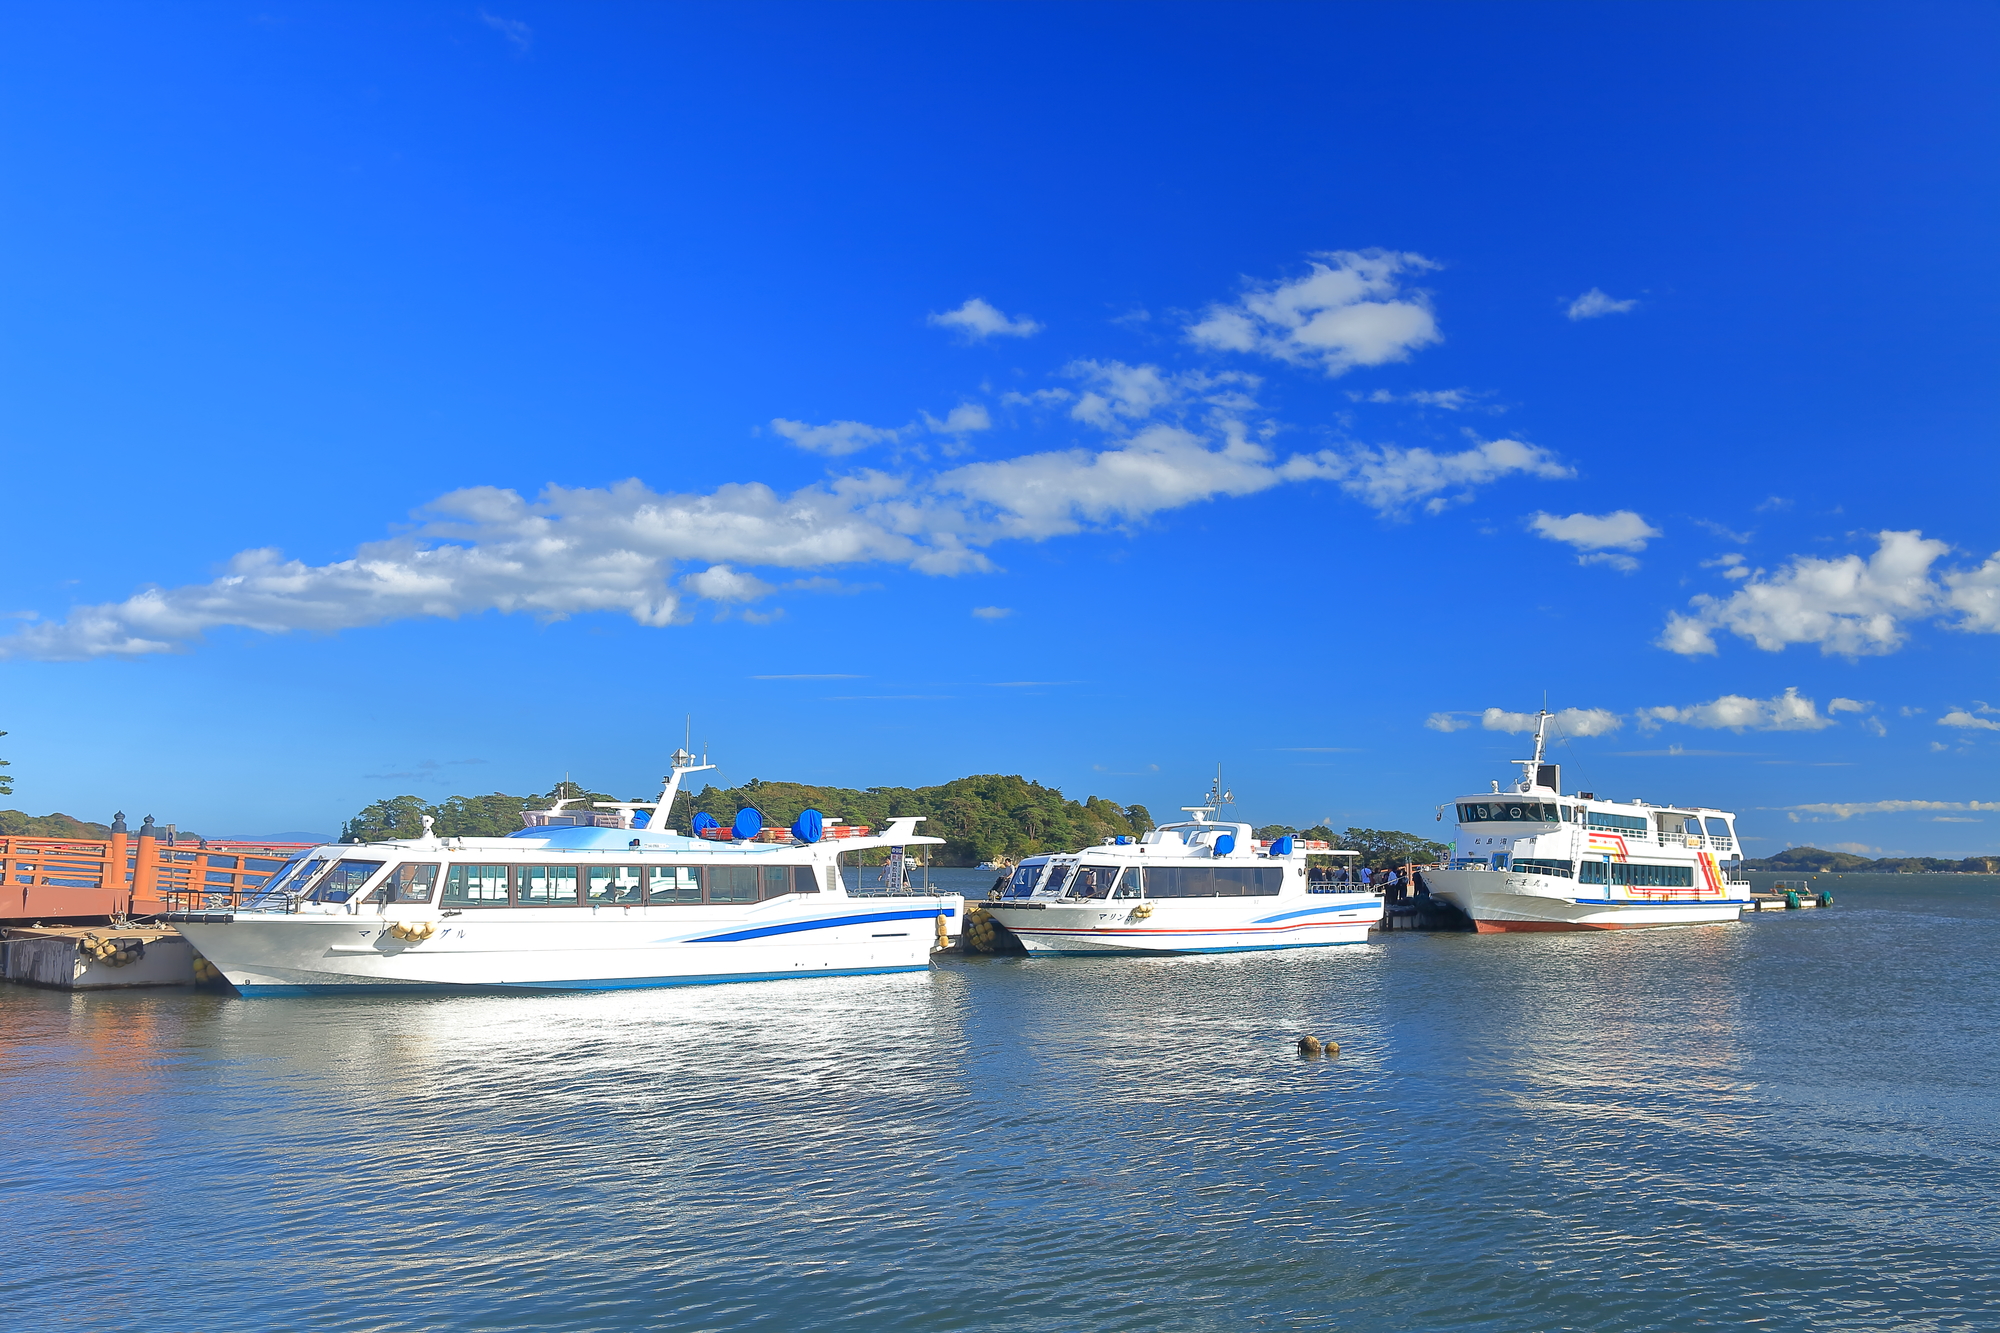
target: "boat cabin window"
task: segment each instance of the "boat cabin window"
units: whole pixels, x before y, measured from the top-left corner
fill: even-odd
[[[1032,864],[1021,864],[1014,870],[1009,881],[1007,897],[1028,897],[1032,895],[1036,883],[1046,863],[1039,862]]]
[[[656,905],[681,904],[698,904],[703,901],[700,869],[692,866],[654,866],[648,868],[646,902]]]
[[[382,861],[343,860],[337,862],[319,878],[310,896],[313,901],[345,903],[386,863]]]
[[[1137,899],[1143,897],[1143,881],[1141,868],[1137,866],[1127,866],[1124,870],[1111,896],[1115,899]]]
[[[577,868],[573,866],[523,865],[515,868],[515,901],[518,906],[575,906],[579,902]]]
[[[1717,817],[1706,817],[1705,822],[1708,835],[1714,838],[1727,839],[1732,836],[1728,822],[1725,818]]]
[[[405,863],[395,867],[369,896],[369,901],[376,903],[430,903],[435,892],[439,867],[437,863]]]
[[[1145,873],[1145,893],[1148,898],[1274,896],[1281,892],[1284,876],[1283,867],[1172,867],[1148,866]]]
[[[1559,806],[1551,803],[1510,801],[1482,803],[1459,803],[1458,808],[1460,823],[1484,822],[1558,822],[1560,818]]]
[[[509,886],[508,867],[504,865],[453,864],[449,867],[441,901],[445,906],[470,907],[500,907],[509,905]]]
[[[760,898],[768,899],[784,896],[796,891],[794,887],[794,871],[803,870],[810,874],[810,867],[764,866],[761,870],[762,886]]]
[[[1639,887],[1689,888],[1693,886],[1693,867],[1686,865],[1657,865],[1584,859],[1579,865],[1578,881],[1587,884],[1604,884]]]
[[[586,876],[586,889],[588,901],[593,904],[638,904],[642,899],[642,868],[637,866],[590,866]]]
[[[1073,864],[1051,864],[1048,869],[1048,875],[1038,892],[1051,896],[1058,896],[1063,892],[1068,881],[1076,868]]]
[[[1645,833],[1649,827],[1644,817],[1626,816],[1596,811],[1588,811],[1586,820],[1588,827],[1628,832]]]
[[[704,868],[708,903],[744,903],[757,901],[759,897],[759,868],[754,866],[712,866]]]
[[[1083,865],[1078,867],[1067,889],[1070,896],[1102,899],[1110,896],[1113,884],[1118,878],[1120,866]]]

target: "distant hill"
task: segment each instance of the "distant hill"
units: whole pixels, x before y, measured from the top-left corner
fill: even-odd
[[[89,839],[109,839],[111,829],[105,824],[80,820],[62,813],[34,816],[18,810],[0,810],[0,835],[32,837],[59,837]]]
[[[1928,857],[1895,857],[1872,859],[1849,853],[1825,850],[1810,846],[1798,846],[1766,858],[1747,859],[1743,865],[1751,870],[1844,873],[1908,873],[1923,872],[2000,873],[2000,856],[1977,856],[1960,860]]]
[[[947,840],[932,858],[935,865],[965,866],[1050,852],[1072,851],[1118,836],[1137,836],[1155,827],[1144,805],[1124,805],[1093,795],[1080,802],[1022,776],[976,775],[929,787],[854,789],[755,779],[735,788],[708,787],[678,796],[668,824],[685,832],[696,812],[708,813],[726,827],[741,808],[756,807],[767,827],[788,827],[804,808],[818,809],[824,817],[881,828],[891,817],[925,815],[918,832]],[[341,838],[370,841],[418,835],[423,815],[431,815],[439,836],[494,837],[520,830],[522,810],[546,809],[559,796],[584,801],[617,799],[565,783],[548,793],[521,797],[501,793],[431,802],[410,794],[371,803],[343,826]],[[1274,824],[1256,830],[1265,839],[1296,832],[1363,852],[1360,864],[1383,868],[1411,861],[1430,861],[1450,849],[1400,832],[1354,829],[1339,833],[1323,827],[1300,830]]]

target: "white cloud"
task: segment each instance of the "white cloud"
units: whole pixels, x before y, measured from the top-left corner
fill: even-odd
[[[983,405],[976,403],[963,403],[953,409],[941,420],[932,416],[927,412],[923,414],[926,425],[933,433],[957,435],[991,429],[992,423],[988,411]]]
[[[1616,300],[1600,289],[1594,287],[1570,303],[1567,309],[1567,317],[1573,321],[1598,317],[1609,314],[1630,312],[1639,304],[1636,299]]]
[[[1745,557],[1738,553],[1726,553],[1713,559],[1699,562],[1701,568],[1719,568],[1723,577],[1733,580],[1743,579],[1751,576],[1752,570],[1745,565]]]
[[[1453,732],[1469,728],[1473,724],[1462,715],[1446,712],[1437,712],[1430,715],[1424,724],[1429,729],[1445,733]]]
[[[1134,366],[1118,361],[1077,360],[1066,367],[1063,373],[1085,384],[1069,414],[1072,418],[1108,430],[1189,407],[1209,407],[1224,415],[1240,415],[1256,409],[1254,394],[1263,382],[1256,376],[1240,372],[1227,372],[1211,375],[1200,372],[1167,373],[1151,363]]]
[[[2000,731],[2000,722],[1988,717],[1982,717],[1965,710],[1953,710],[1937,720],[1937,725],[1967,730],[1980,729]]]
[[[1814,700],[1800,696],[1796,687],[1788,687],[1782,695],[1763,700],[1729,693],[1709,702],[1682,707],[1662,706],[1637,709],[1633,716],[1642,730],[1651,730],[1663,723],[1675,723],[1703,729],[1728,729],[1740,733],[1746,730],[1773,731],[1811,731],[1837,725],[1834,719],[1820,715]]]
[[[1844,712],[1862,713],[1872,707],[1872,702],[1862,701],[1837,696],[1829,701],[1827,708],[1829,714]]]
[[[1590,737],[1609,733],[1620,728],[1624,722],[1617,714],[1605,709],[1589,709],[1567,708],[1554,713],[1553,721],[1563,734],[1574,737]],[[1483,711],[1480,724],[1487,730],[1511,733],[1533,732],[1537,727],[1537,714],[1506,711],[1493,706]]]
[[[1580,552],[1578,559],[1579,564],[1605,564],[1625,572],[1636,570],[1639,562],[1622,552],[1638,553],[1644,549],[1648,541],[1663,535],[1634,511],[1620,510],[1597,516],[1577,512],[1563,518],[1539,511],[1530,517],[1530,527],[1545,538],[1571,545]]]
[[[1648,541],[1663,535],[1633,510],[1620,510],[1603,515],[1576,513],[1565,517],[1539,512],[1531,516],[1530,524],[1538,534],[1548,539],[1569,544],[1580,551],[1615,550],[1635,553],[1643,551]]]
[[[931,313],[927,319],[931,325],[955,330],[969,341],[982,341],[995,336],[1027,338],[1041,331],[1044,326],[1026,316],[1011,318],[981,298],[973,297],[956,309],[942,313]]]
[[[1337,480],[1344,490],[1384,513],[1396,513],[1419,501],[1432,514],[1471,498],[1470,489],[1514,474],[1553,479],[1572,477],[1575,470],[1557,460],[1552,452],[1515,439],[1484,441],[1456,454],[1439,454],[1421,447],[1406,450],[1395,446],[1321,451],[1314,455],[1294,457],[1283,466],[1288,475],[1302,478],[1314,476]]]
[[[981,606],[972,608],[971,613],[974,617],[990,621],[1006,618],[1013,614],[1013,609],[996,606]]]
[[[1715,632],[1719,629],[1749,640],[1765,651],[1779,651],[1793,643],[1817,643],[1823,653],[1850,656],[1885,654],[1899,649],[1906,638],[1904,622],[1942,610],[1944,595],[1930,575],[1931,566],[1949,549],[1945,542],[1924,539],[1919,531],[1877,533],[1878,549],[1868,559],[1852,554],[1830,559],[1799,556],[1773,576],[1757,570],[1732,594],[1723,598],[1702,594],[1690,600],[1695,614],[1671,613],[1658,645],[1685,655],[1716,653]],[[1984,570],[1965,575],[1964,628],[1989,629],[1978,617],[1977,578]]]
[[[767,596],[776,589],[754,575],[738,571],[725,564],[716,564],[700,572],[687,575],[680,580],[681,585],[700,597],[717,602],[752,602]]]
[[[1317,254],[1306,277],[1251,288],[1238,302],[1212,305],[1185,333],[1190,341],[1212,349],[1259,353],[1294,364],[1318,364],[1328,375],[1339,375],[1357,365],[1368,366],[1407,359],[1410,351],[1440,340],[1426,294],[1401,290],[1399,275],[1435,269],[1435,263],[1416,254],[1375,249]]]
[[[2000,802],[1982,802],[1978,801],[1952,802],[1917,800],[1885,800],[1869,802],[1805,804],[1780,808],[1794,812],[1822,815],[1841,820],[1863,815],[1933,811],[2000,811]]]
[[[1996,553],[1976,569],[1946,572],[1942,579],[1944,604],[1961,615],[1955,627],[1975,632],[2000,632],[2000,553]]]
[[[771,422],[774,431],[804,449],[833,456],[845,455],[879,443],[894,443],[900,438],[901,430],[876,427],[856,421],[836,421],[820,426],[812,426],[805,422],[778,418]]]

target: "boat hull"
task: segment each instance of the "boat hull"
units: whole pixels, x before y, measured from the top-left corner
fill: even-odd
[[[1457,869],[1421,872],[1431,894],[1466,913],[1480,933],[1591,931],[1652,928],[1737,921],[1747,901],[1727,897],[1661,894],[1645,899],[1616,900],[1591,896],[1605,889],[1556,877],[1501,871]]]
[[[1238,952],[1365,943],[1369,930],[1381,920],[1381,900],[1371,896],[1328,897],[1324,903],[1233,898],[1150,900],[1151,913],[1136,913],[1141,904],[1122,902],[985,904],[996,920],[1016,936],[1028,953],[1037,955],[1170,954]]]
[[[962,900],[950,896],[821,902],[806,906],[780,899],[722,915],[708,908],[573,909],[494,909],[450,918],[370,915],[240,914],[231,919],[177,921],[178,928],[242,995],[255,996],[330,990],[439,989],[603,990],[925,970],[929,966],[940,916],[953,931],[961,915]],[[438,933],[417,943],[394,939],[391,924],[420,920],[435,922]]]

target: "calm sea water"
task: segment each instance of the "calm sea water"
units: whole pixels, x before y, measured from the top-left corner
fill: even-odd
[[[238,1000],[194,991],[76,996],[0,986],[0,1127],[10,1225],[0,1295],[8,1326],[65,1329],[1671,1330],[2000,1328],[2000,879],[1845,878],[1834,910],[1754,917],[1736,926],[1585,936],[1402,935],[1347,949],[1161,960],[952,959],[929,974],[570,996]],[[1339,1060],[1301,1061],[1290,1043],[1308,1030],[1342,1043]]]

